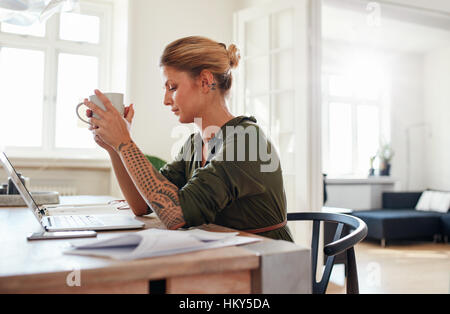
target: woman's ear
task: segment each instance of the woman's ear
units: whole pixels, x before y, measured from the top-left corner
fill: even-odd
[[[207,93],[211,90],[215,90],[216,86],[215,80],[213,74],[208,70],[204,70],[200,73],[199,77],[200,85],[202,92]]]

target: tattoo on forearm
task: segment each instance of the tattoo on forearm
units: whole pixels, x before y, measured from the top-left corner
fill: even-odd
[[[131,144],[129,143],[121,143],[118,147],[117,151],[120,153],[123,147],[124,147],[128,144]]]
[[[185,222],[180,205],[178,194],[178,188],[157,171],[135,144],[132,141],[128,143],[124,143],[119,145],[118,151],[131,177],[137,188],[148,204],[154,211],[167,228],[174,229],[184,226]]]

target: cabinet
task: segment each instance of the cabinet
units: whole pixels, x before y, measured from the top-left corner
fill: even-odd
[[[375,178],[355,179],[326,179],[327,193],[327,199],[326,206],[331,207],[348,208],[354,211],[359,210],[363,210],[378,209],[382,208],[382,193],[387,192],[394,191],[395,189],[396,180],[390,177],[373,177]]]

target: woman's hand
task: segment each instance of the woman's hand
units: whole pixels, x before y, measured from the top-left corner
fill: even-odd
[[[130,131],[134,114],[134,106],[133,104],[129,105],[131,106],[125,107],[124,117],[128,124],[128,130]],[[102,148],[106,150],[108,153],[115,152],[114,148],[107,144],[97,135],[93,133],[94,141]],[[87,108],[86,113],[87,117],[91,118],[93,114],[92,110]],[[88,130],[92,131],[98,128],[97,126],[90,125]],[[89,120],[92,124],[91,119],[89,119]]]
[[[126,143],[131,141],[130,131],[133,117],[134,117],[134,105],[125,108],[124,117],[122,117],[115,107],[111,104],[110,100],[99,91],[97,89],[95,93],[102,102],[106,109],[106,111],[86,99],[84,100],[84,104],[90,109],[86,112],[88,117],[90,117],[91,126],[88,128],[94,133],[94,139],[99,146],[105,149],[109,152],[113,150],[117,150],[119,145],[122,143]],[[99,119],[92,117],[93,113],[94,113],[101,118]]]
[[[127,122],[129,132],[131,129],[132,122],[134,115],[134,106],[132,103],[129,107],[125,107],[124,117]],[[115,152],[114,148],[104,142],[99,135],[94,134],[94,131],[93,133],[94,141],[102,148],[106,150],[108,153]],[[92,118],[93,112],[90,108],[86,110],[86,115],[87,117]],[[98,129],[98,126],[93,126],[92,124],[89,126],[89,130],[92,131]],[[89,119],[91,123],[93,122]]]

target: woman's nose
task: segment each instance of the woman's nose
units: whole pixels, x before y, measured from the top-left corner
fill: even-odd
[[[170,94],[171,93],[166,92],[164,98],[164,105],[169,106],[173,104],[173,100]]]

